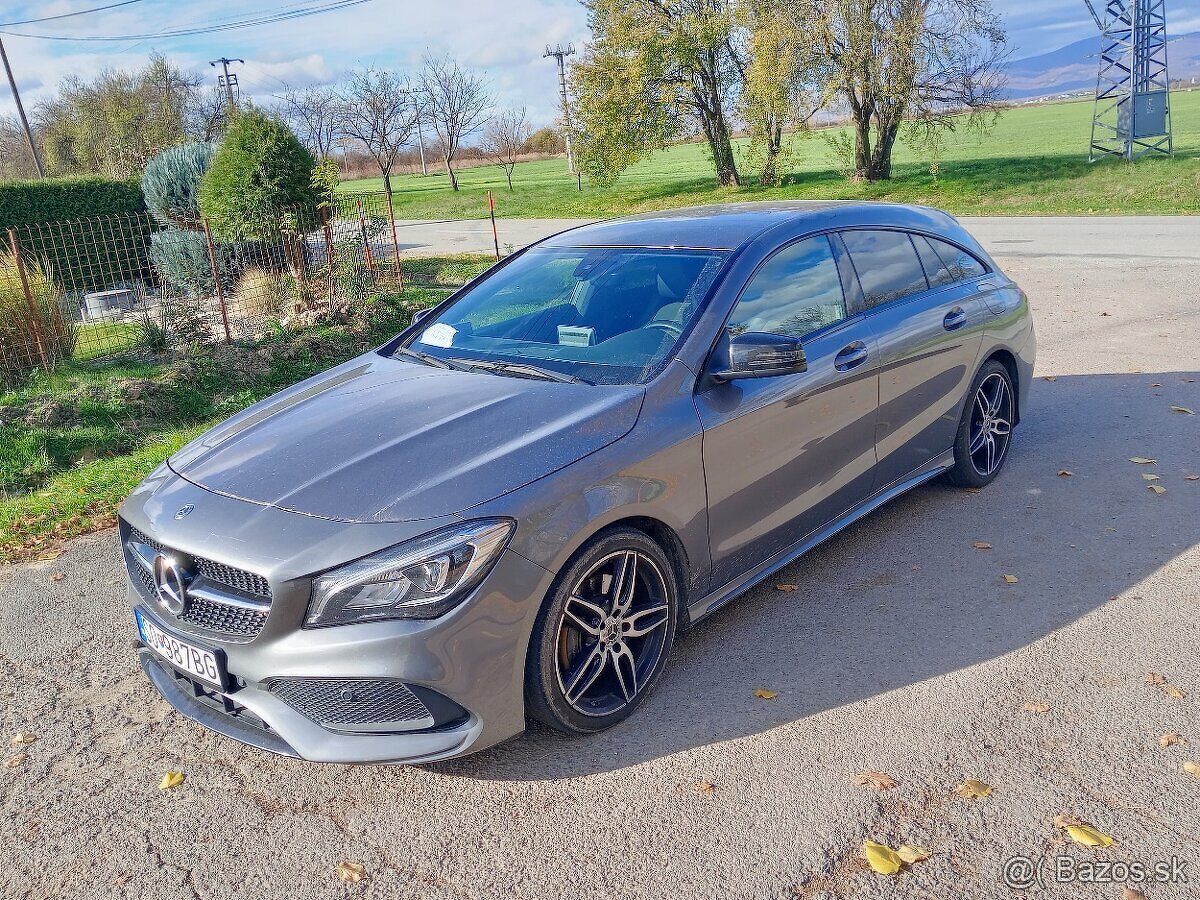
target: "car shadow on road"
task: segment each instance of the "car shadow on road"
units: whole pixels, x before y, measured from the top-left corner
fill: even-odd
[[[1066,375],[1035,380],[1030,414],[1018,429],[1008,466],[996,482],[980,492],[961,491],[937,482],[911,492],[849,529],[683,635],[655,693],[632,719],[601,735],[571,738],[534,725],[521,737],[476,755],[430,767],[441,774],[478,779],[555,780],[622,768],[702,746],[753,735],[841,706],[995,659],[1054,633],[1136,585],[1171,559],[1200,543],[1200,481],[1185,478],[1200,473],[1200,417],[1172,411],[1171,407],[1200,410],[1200,377],[1194,371],[1138,374]],[[771,702],[754,697],[759,686],[779,693]],[[781,582],[797,585],[791,594],[775,589]],[[1130,457],[1154,458],[1154,464],[1134,464]]]

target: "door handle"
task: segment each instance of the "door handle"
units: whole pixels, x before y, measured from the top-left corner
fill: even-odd
[[[968,317],[967,312],[958,306],[945,315],[943,322],[944,330],[951,331],[956,330],[966,324]]]
[[[834,361],[836,370],[847,371],[860,365],[868,359],[869,354],[866,345],[860,341],[856,341],[841,350],[835,357]]]

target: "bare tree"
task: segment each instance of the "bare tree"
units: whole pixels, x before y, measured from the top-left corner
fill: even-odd
[[[281,112],[303,143],[320,159],[331,155],[339,135],[339,124],[343,113],[337,92],[332,87],[311,87],[301,90],[288,90],[278,97]]]
[[[35,178],[37,173],[22,126],[14,116],[0,116],[0,180],[18,180]],[[39,135],[35,130],[34,137],[35,142],[39,140]]]
[[[482,149],[504,170],[510,191],[513,191],[512,174],[520,156],[526,151],[532,130],[527,118],[526,107],[518,109],[505,109],[489,121],[484,131]]]
[[[463,139],[476,132],[487,120],[492,101],[486,79],[482,76],[463,69],[449,57],[435,57],[426,55],[421,80],[425,113],[434,125],[440,149],[453,190],[460,190],[452,162],[461,147]]]
[[[369,67],[352,73],[340,95],[338,123],[341,132],[353,144],[360,146],[372,156],[379,168],[388,194],[392,192],[390,176],[398,155],[409,142],[416,126],[417,106],[413,101],[410,88],[401,75]]]
[[[224,90],[215,84],[205,89],[200,89],[194,101],[187,109],[186,126],[189,137],[200,142],[218,142],[229,125],[229,112],[227,99]]]

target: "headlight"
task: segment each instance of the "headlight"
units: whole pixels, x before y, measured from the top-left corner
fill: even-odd
[[[393,618],[434,618],[443,614],[459,603],[487,576],[513,532],[515,522],[506,519],[485,519],[453,526],[385,550],[332,571],[316,578],[305,624],[310,627]]]

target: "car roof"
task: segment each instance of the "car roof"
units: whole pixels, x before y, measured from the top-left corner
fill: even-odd
[[[659,247],[726,250],[738,249],[773,227],[787,223],[798,225],[810,219],[814,228],[872,225],[933,229],[938,231],[955,230],[954,220],[947,214],[929,208],[887,203],[855,201],[768,201],[705,205],[642,214],[597,222],[563,232],[541,241],[541,247]]]

